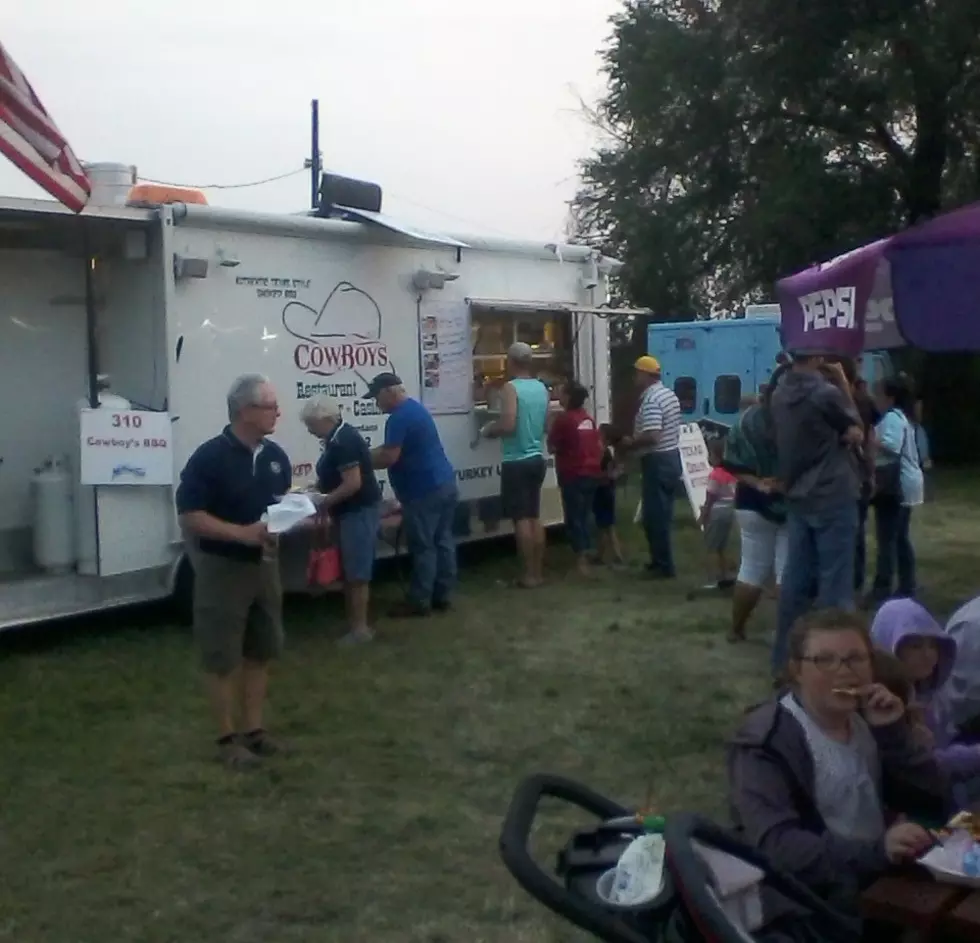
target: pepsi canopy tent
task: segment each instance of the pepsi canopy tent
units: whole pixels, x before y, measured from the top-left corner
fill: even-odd
[[[886,349],[907,344],[932,352],[980,350],[980,203],[974,203],[780,280],[777,286],[784,346],[791,351],[812,351],[856,355],[863,350]]]

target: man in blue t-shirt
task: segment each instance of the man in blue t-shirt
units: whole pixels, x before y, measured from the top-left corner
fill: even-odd
[[[453,526],[458,497],[454,470],[445,453],[433,418],[422,404],[408,396],[399,377],[391,373],[381,373],[372,380],[365,398],[375,399],[380,409],[388,415],[384,444],[371,452],[374,468],[388,469],[390,483],[402,507],[407,547],[412,559],[412,575],[407,599],[391,613],[395,616],[425,616],[433,610],[448,610],[457,572]]]

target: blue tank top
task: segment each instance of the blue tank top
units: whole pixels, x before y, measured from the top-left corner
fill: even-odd
[[[517,398],[517,408],[516,425],[512,434],[502,438],[502,461],[507,462],[519,461],[543,455],[543,443],[547,411],[550,396],[547,389],[543,383],[534,378],[518,378],[510,381],[516,392]]]

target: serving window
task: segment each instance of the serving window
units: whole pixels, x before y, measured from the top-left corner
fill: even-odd
[[[574,336],[571,312],[535,312],[509,311],[505,308],[487,309],[475,306],[471,311],[471,332],[473,356],[473,405],[496,409],[499,404],[499,392],[506,380],[506,352],[514,342],[524,342],[532,348],[535,376],[548,386],[553,400],[561,383],[574,378]]]

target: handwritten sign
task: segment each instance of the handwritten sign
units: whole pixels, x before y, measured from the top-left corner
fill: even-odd
[[[80,417],[80,443],[81,449],[80,478],[83,485],[172,485],[174,480],[172,427],[170,413],[132,410],[99,409],[82,409]]]
[[[422,307],[420,325],[421,397],[423,403],[433,415],[444,415],[468,413],[472,407],[473,367],[468,304],[462,301],[430,302]]]
[[[695,520],[699,516],[706,499],[707,485],[711,470],[708,451],[700,426],[695,422],[681,425],[679,437],[679,446],[684,486]]]

